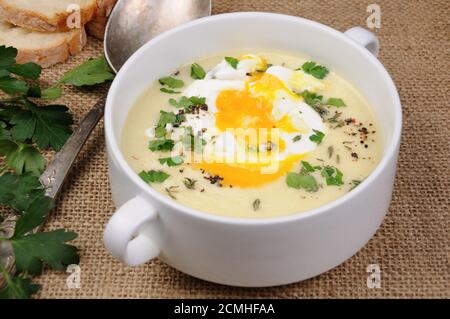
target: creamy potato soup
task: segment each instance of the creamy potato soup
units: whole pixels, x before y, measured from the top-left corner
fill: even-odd
[[[371,109],[359,92],[332,70],[311,60],[296,56],[270,52],[234,53],[207,58],[184,66],[159,80],[143,93],[129,113],[124,129],[121,144],[123,152],[129,164],[149,186],[184,205],[205,212],[224,216],[246,218],[263,218],[287,215],[317,208],[338,198],[351,191],[372,172],[382,156],[383,149],[381,132]]]

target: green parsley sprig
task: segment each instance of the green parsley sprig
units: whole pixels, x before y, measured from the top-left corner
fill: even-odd
[[[114,74],[108,66],[104,57],[90,60],[64,75],[55,85],[48,88],[42,88],[38,80],[42,71],[41,67],[35,63],[20,64],[16,63],[17,49],[0,45],[0,90],[11,97],[0,97],[0,204],[11,208],[17,216],[17,220],[14,232],[11,236],[0,235],[0,243],[12,247],[15,257],[16,271],[14,275],[10,274],[0,258],[0,277],[5,284],[0,290],[0,299],[5,298],[15,299],[29,298],[39,290],[40,286],[32,283],[32,277],[42,273],[44,265],[56,270],[63,270],[67,265],[79,263],[78,248],[66,243],[75,239],[78,234],[61,229],[48,232],[34,233],[35,229],[43,224],[49,212],[54,206],[54,200],[46,196],[38,177],[45,168],[46,164],[40,150],[60,150],[72,133],[72,117],[67,107],[59,104],[44,105],[38,100],[60,98],[63,84],[79,86],[100,84],[113,78]]]

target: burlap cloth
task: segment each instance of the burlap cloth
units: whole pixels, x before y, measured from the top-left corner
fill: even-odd
[[[114,211],[108,183],[103,128],[102,124],[98,127],[79,158],[48,224],[49,228],[64,227],[79,233],[76,244],[81,250],[81,289],[68,289],[66,283],[67,273],[48,271],[37,280],[43,287],[38,298],[211,298],[219,297],[230,298],[259,297],[269,298],[390,297],[450,297],[449,253],[450,189],[449,167],[450,115],[450,4],[449,0],[423,1],[389,1],[385,0],[369,1],[347,0],[343,1],[289,0],[216,0],[214,4],[214,14],[237,11],[270,11],[300,16],[323,23],[342,31],[356,25],[365,26],[368,15],[365,8],[374,2],[380,5],[382,14],[381,29],[375,31],[381,41],[381,60],[392,76],[400,92],[404,113],[404,131],[396,185],[390,210],[382,226],[370,242],[359,252],[345,263],[318,277],[299,283],[281,287],[258,289],[247,289],[228,287],[202,281],[181,273],[157,260],[137,268],[125,267],[107,253],[102,244],[103,226]],[[79,121],[102,93],[96,88],[87,90],[67,89],[62,102],[67,103]],[[64,64],[48,70],[46,76],[48,81],[54,80],[62,73],[90,57],[99,55],[102,49],[101,42],[92,39],[83,53]],[[381,289],[368,289],[366,268],[370,264],[379,264],[381,268]],[[292,41],[302,41],[293,35]]]

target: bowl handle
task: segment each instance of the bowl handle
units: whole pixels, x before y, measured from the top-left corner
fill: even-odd
[[[157,221],[158,215],[154,207],[146,200],[142,197],[138,195],[127,202],[118,209],[108,222],[106,226],[103,239],[106,249],[113,255],[129,266],[134,266],[142,264],[156,257],[160,254],[160,248],[144,229],[144,226],[148,226]]]
[[[345,34],[357,43],[361,45],[371,52],[375,57],[378,57],[379,52],[380,48],[380,44],[378,38],[371,32],[361,27],[353,27],[346,31]]]

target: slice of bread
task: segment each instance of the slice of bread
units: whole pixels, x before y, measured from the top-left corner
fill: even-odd
[[[48,32],[60,32],[69,31],[74,27],[67,24],[68,17],[73,17],[72,14],[76,14],[73,5],[79,6],[80,23],[83,27],[92,17],[97,6],[96,3],[97,0],[0,0],[0,17],[4,20],[16,25],[32,30]]]
[[[52,33],[36,31],[32,31],[21,27],[16,26],[7,22],[0,22],[0,45],[11,46],[18,49],[17,63],[22,63],[33,62],[38,64],[45,68],[64,61],[71,56],[80,52],[86,43],[86,33],[84,29],[77,29],[67,32]]]
[[[106,26],[108,21],[109,16],[117,1],[118,0],[97,0],[97,8],[91,21],[86,25],[86,29],[89,34],[99,39],[103,40]]]

